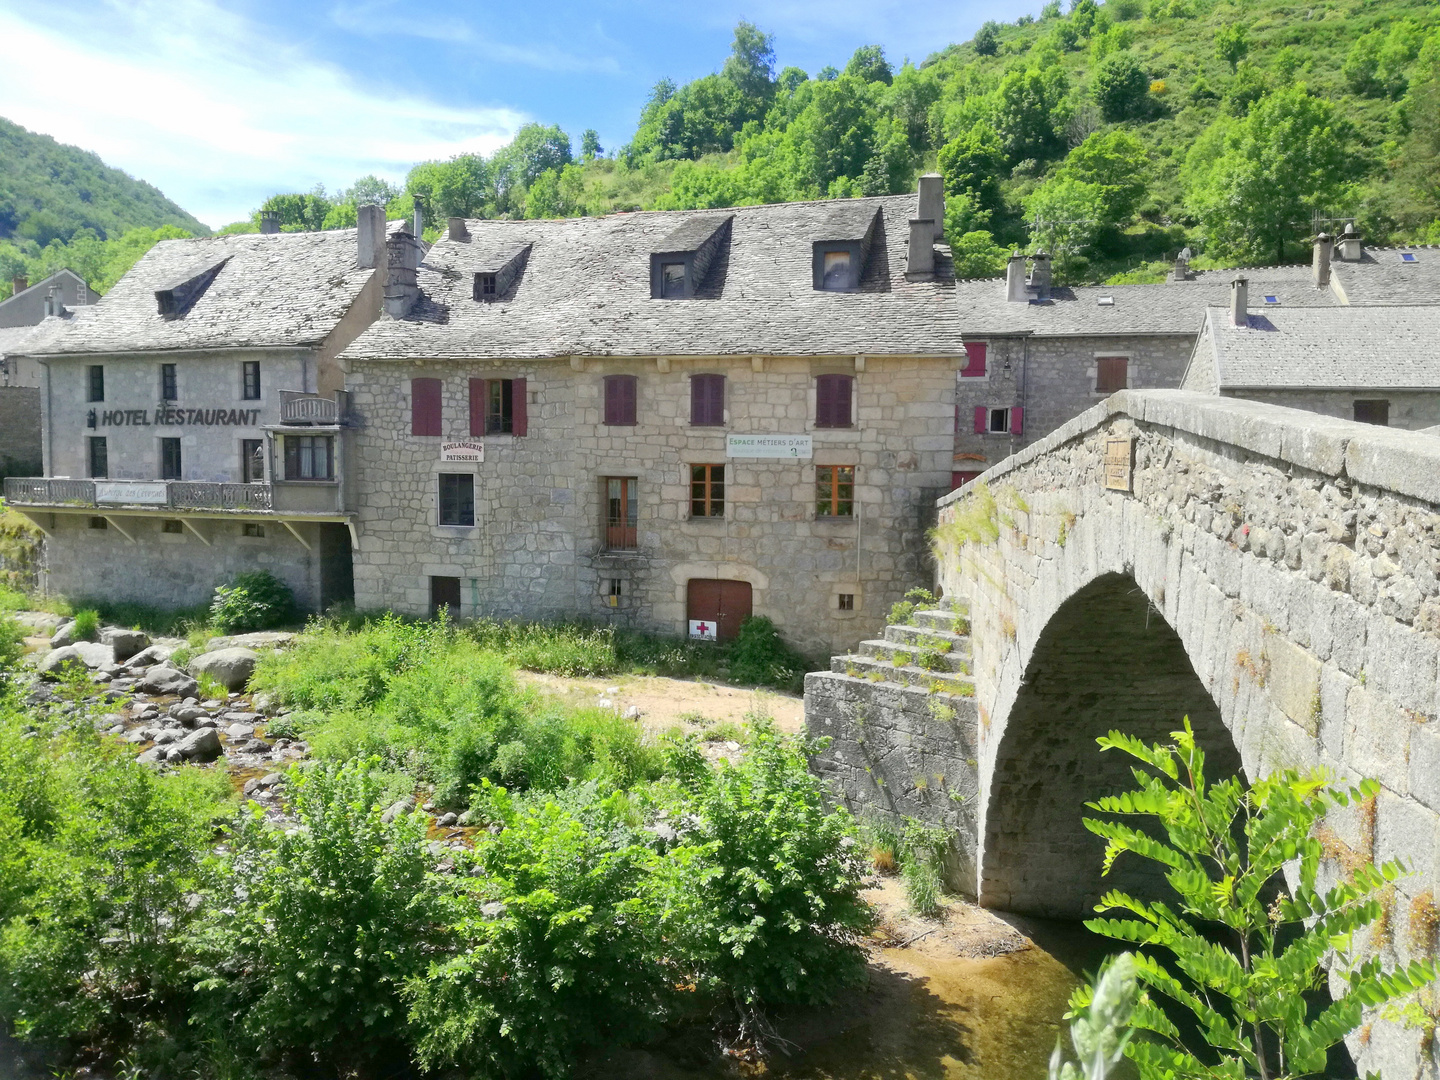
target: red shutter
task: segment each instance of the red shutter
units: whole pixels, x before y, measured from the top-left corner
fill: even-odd
[[[725,376],[721,375],[706,374],[691,376],[692,405],[691,416],[691,424],[695,426],[723,426]]]
[[[488,387],[487,380],[472,378],[469,381],[469,432],[471,436],[483,436],[485,432],[486,411],[488,400]]]
[[[974,412],[974,432],[978,434],[984,434],[988,432],[987,417],[988,409],[984,406],[976,406]]]
[[[952,472],[952,490],[958,489],[965,484],[974,480],[983,474],[978,470],[956,470]]]
[[[1012,407],[1010,411],[1010,433],[1013,435],[1019,435],[1023,433],[1023,407]]]
[[[638,379],[634,376],[622,376],[623,398],[624,404],[623,409],[622,424],[633,426],[637,424],[638,412]]]
[[[512,382],[512,431],[515,436],[522,437],[528,435],[528,413],[527,378],[514,378]]]
[[[852,376],[832,374],[817,376],[816,427],[835,428],[846,428],[852,426],[851,414]]]
[[[835,426],[847,428],[852,426],[852,397],[853,379],[849,376],[836,376]]]
[[[606,376],[603,381],[604,405],[604,412],[603,423],[608,426],[613,426],[619,424],[618,409],[620,392],[616,376]]]
[[[967,366],[960,372],[963,377],[983,377],[986,373],[987,343],[983,342],[964,343],[968,361]]]
[[[606,376],[604,382],[605,404],[605,424],[612,426],[634,426],[637,421],[637,377],[628,375]]]
[[[438,436],[442,434],[441,400],[442,380],[431,378],[416,378],[411,380],[412,412],[412,435]]]

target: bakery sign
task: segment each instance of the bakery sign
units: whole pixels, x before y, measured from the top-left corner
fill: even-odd
[[[484,443],[480,440],[457,440],[441,443],[441,449],[440,460],[450,462],[484,462]]]

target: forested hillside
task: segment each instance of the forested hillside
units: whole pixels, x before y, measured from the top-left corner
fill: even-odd
[[[156,240],[165,236],[206,234],[210,230],[151,185],[105,164],[96,154],[60,143],[0,118],[0,279],[0,300],[10,295],[12,276],[25,273],[33,281],[67,265],[103,291]]]
[[[775,70],[772,39],[749,23],[738,26],[732,52],[717,72],[679,87],[667,78],[657,83],[629,143],[605,156],[593,132],[585,132],[577,159],[564,132],[531,124],[492,159],[469,156],[417,165],[403,189],[384,190],[393,213],[409,212],[412,193],[426,198],[432,223],[450,214],[539,217],[605,213],[620,209],[705,207],[910,190],[920,170],[942,170],[949,198],[946,226],[963,274],[997,273],[1004,250],[1041,243],[1056,254],[1059,273],[1071,279],[1155,279],[1165,259],[1187,244],[1200,254],[1195,266],[1264,263],[1300,259],[1316,218],[1356,217],[1370,241],[1440,240],[1440,9],[1425,0],[1322,0],[1318,2],[1194,0],[1074,0],[1066,12],[1053,0],[1036,16],[983,27],[970,42],[943,48],[918,65],[892,63],[878,46],[862,47],[839,67]],[[329,201],[319,193],[278,197],[269,204],[291,228],[346,224],[353,219],[353,191]]]

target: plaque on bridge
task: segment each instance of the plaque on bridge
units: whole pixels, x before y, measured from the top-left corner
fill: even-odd
[[[1133,455],[1133,437],[1107,438],[1104,466],[1104,487],[1108,490],[1128,492],[1132,491]]]

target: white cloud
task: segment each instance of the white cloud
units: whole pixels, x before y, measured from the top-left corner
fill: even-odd
[[[40,8],[34,21],[0,0],[0,39],[5,42],[6,63],[0,65],[0,114],[23,126],[99,153],[106,161],[150,182],[213,227],[243,217],[271,192],[309,189],[319,182],[335,188],[369,172],[398,180],[414,162],[469,151],[490,153],[509,140],[526,116],[506,107],[464,108],[430,102],[377,80],[367,84],[206,0],[131,0],[71,21],[63,5]]]

